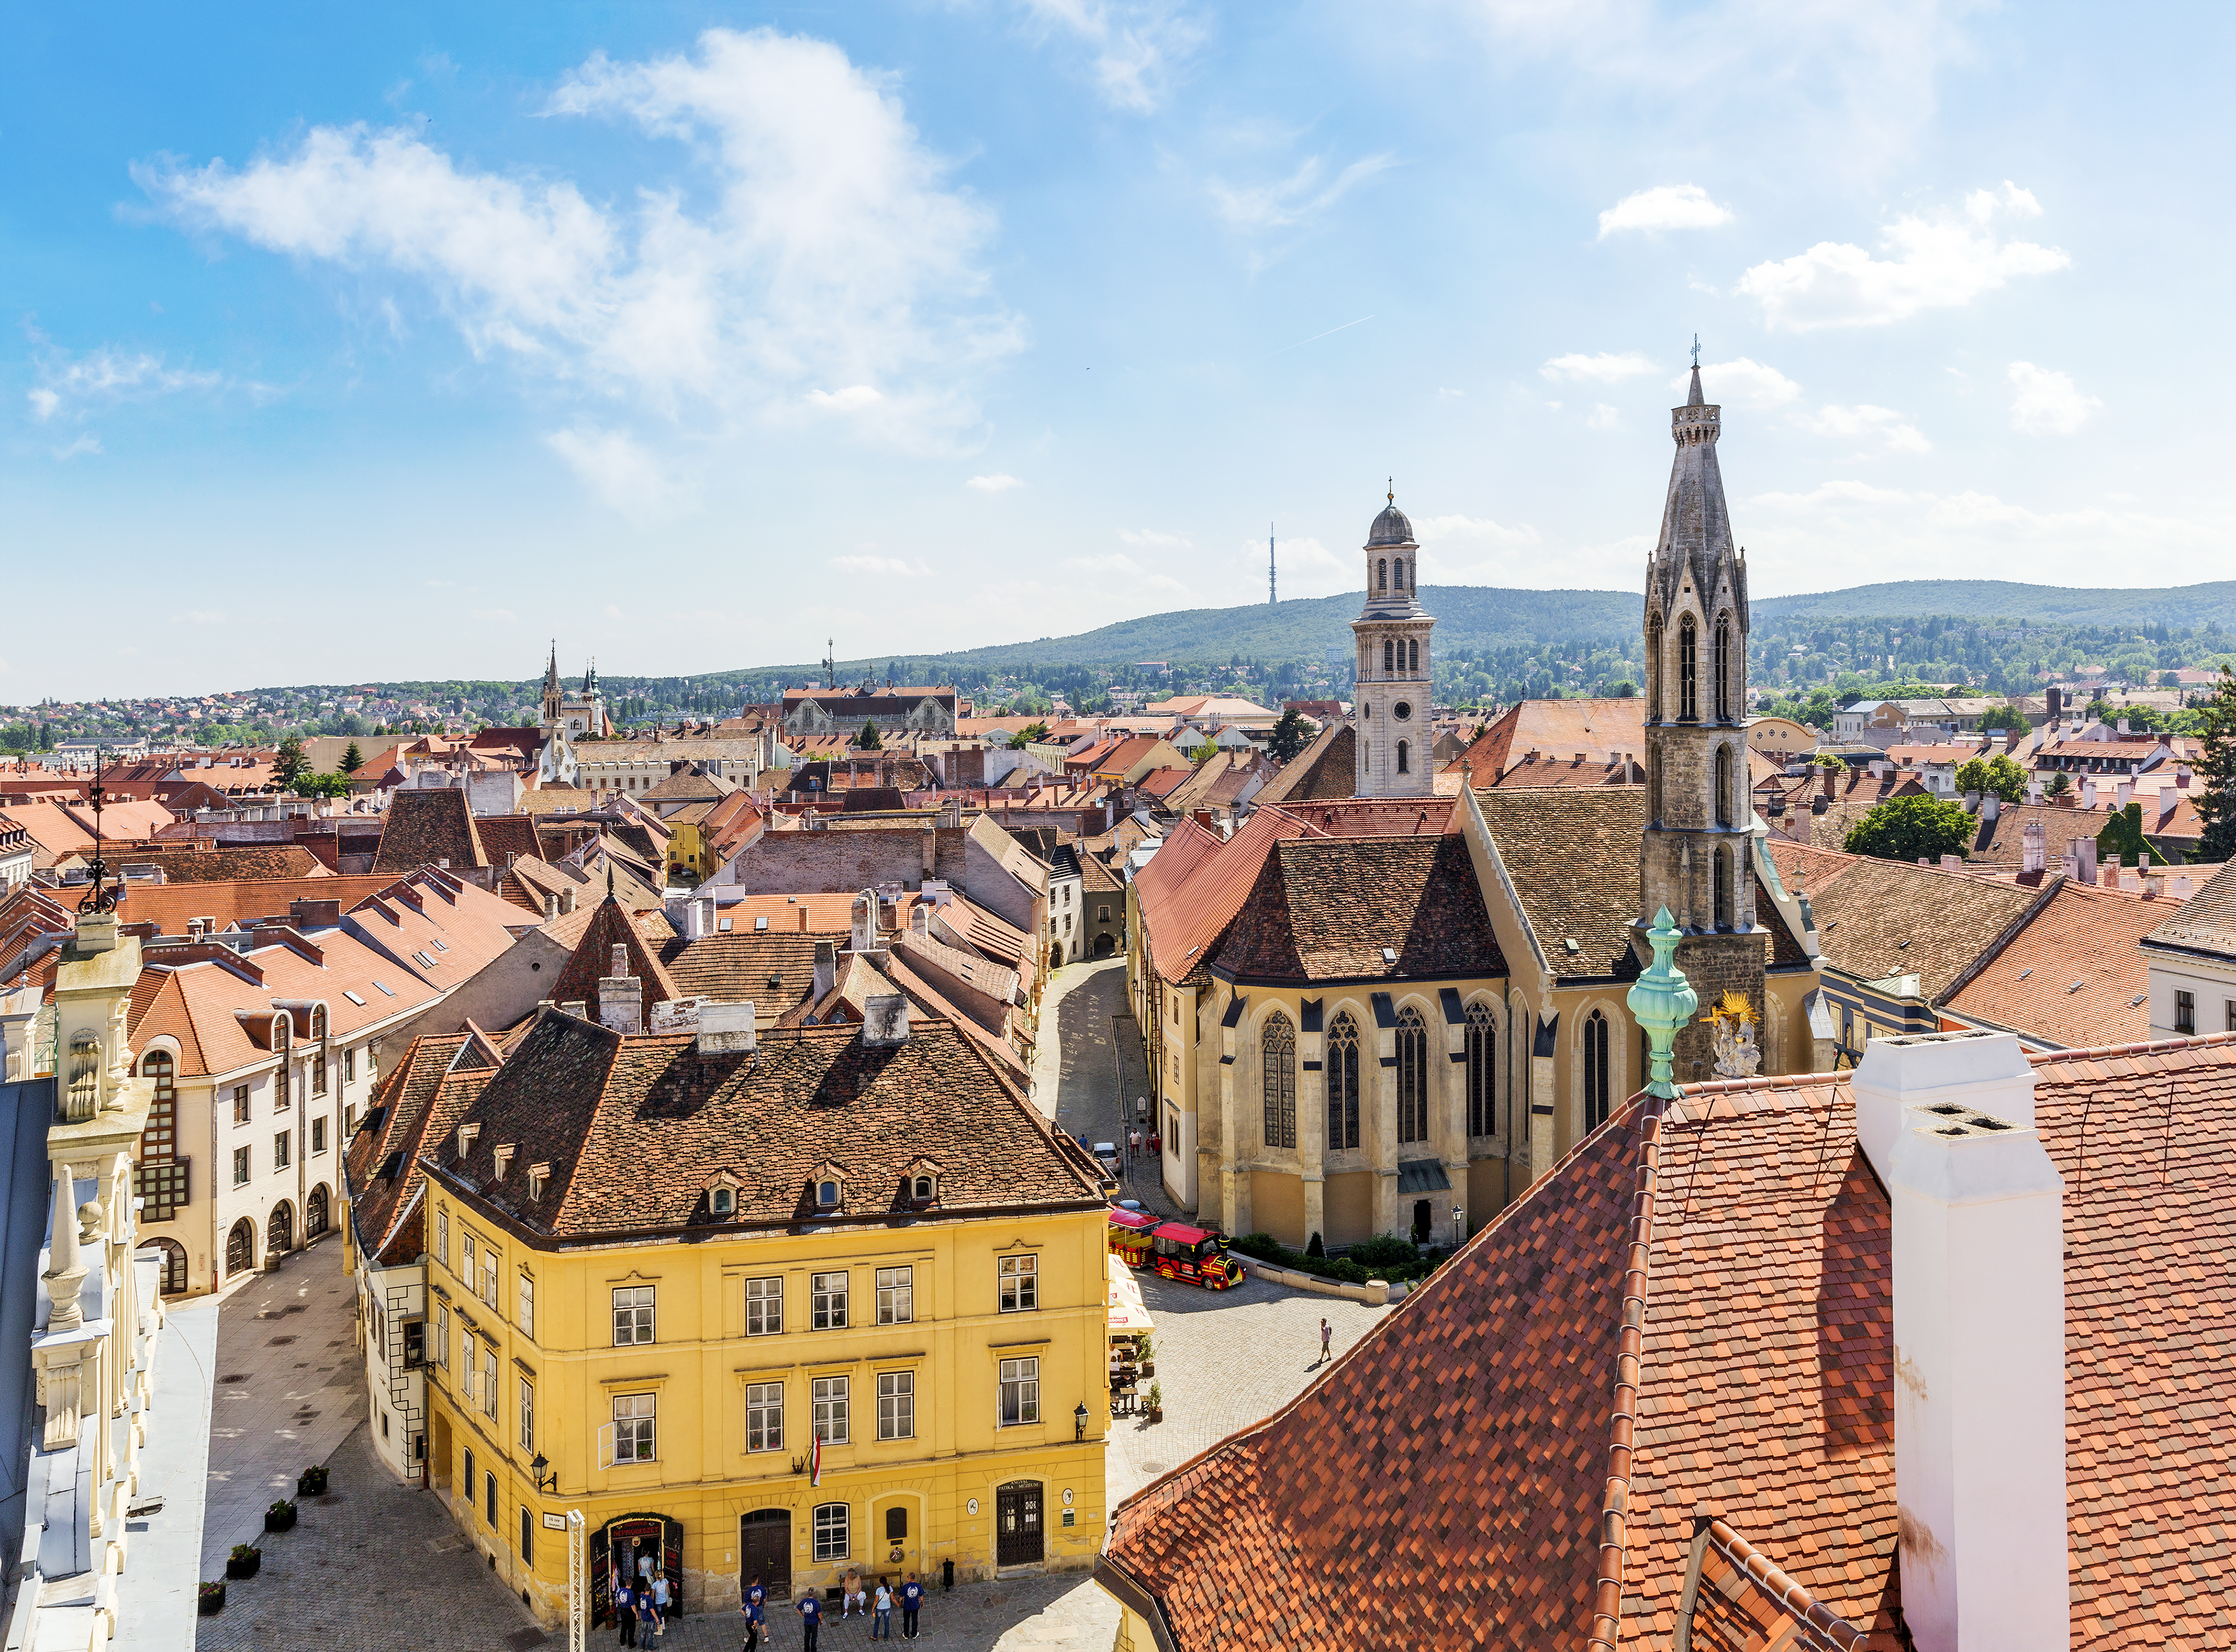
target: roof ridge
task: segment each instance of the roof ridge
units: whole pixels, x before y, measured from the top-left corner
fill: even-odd
[[[1650,1097],[1641,1109],[1630,1229],[1624,1274],[1609,1428],[1608,1481],[1600,1524],[1600,1570],[1595,1583],[1593,1625],[1588,1645],[1615,1649],[1621,1636],[1621,1585],[1644,1334],[1661,1133],[1667,1105],[1660,1097]]]

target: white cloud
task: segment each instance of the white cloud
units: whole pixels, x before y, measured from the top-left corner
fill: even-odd
[[[689,501],[691,490],[667,462],[627,432],[584,425],[552,433],[545,438],[547,444],[565,460],[579,479],[601,502],[628,515],[641,518],[660,517]]]
[[[2100,399],[2080,390],[2068,374],[2040,368],[2028,362],[2013,362],[2007,371],[2014,391],[2012,429],[2031,436],[2074,434],[2102,403]]]
[[[1460,389],[1447,387],[1440,387],[1436,393],[1437,399],[1441,402],[1454,402],[1465,399],[1465,392]]]
[[[104,450],[100,438],[90,431],[81,434],[68,444],[52,450],[55,458],[59,461],[67,461],[78,456],[102,455]]]
[[[1166,596],[1187,594],[1191,588],[1175,577],[1153,569],[1120,552],[1095,555],[1068,557],[1063,563],[1066,569],[1099,582],[1102,588],[1133,596],[1153,594]]]
[[[971,477],[964,483],[966,487],[983,494],[995,495],[1026,485],[1019,479],[1004,473],[996,473]]]
[[[1858,481],[1831,481],[1805,494],[1772,492],[1755,495],[1748,502],[1751,505],[1792,511],[1805,511],[1838,505],[1895,503],[1908,501],[1912,495],[1899,490],[1879,488]]]
[[[227,615],[224,610],[188,610],[183,617],[196,624],[213,625],[226,621]]]
[[[911,563],[904,559],[871,555],[843,555],[828,559],[828,565],[835,570],[853,574],[907,578],[930,578],[933,571],[922,559]]]
[[[476,608],[470,612],[470,619],[483,622],[517,623],[517,615],[513,610],[502,607]]]
[[[1202,45],[1207,34],[1202,25],[1182,8],[1166,0],[1022,0],[1026,11],[1046,32],[1061,29],[1092,50],[1094,74],[1104,100],[1115,108],[1139,114],[1152,113],[1166,97],[1173,73]]]
[[[1180,535],[1154,529],[1121,529],[1116,531],[1121,541],[1134,546],[1154,549],[1183,549],[1191,547],[1192,541]]]
[[[1232,187],[1216,179],[1208,180],[1207,186],[1221,215],[1231,226],[1249,231],[1264,231],[1297,226],[1319,218],[1358,183],[1396,164],[1394,155],[1384,152],[1353,161],[1329,178],[1325,157],[1309,156],[1286,177],[1271,184],[1244,187]]]
[[[824,410],[842,412],[852,412],[880,403],[885,398],[874,387],[865,384],[858,384],[833,392],[815,390],[809,392],[807,399],[811,404]]]
[[[1541,541],[1536,528],[1526,524],[1510,527],[1489,518],[1476,518],[1460,515],[1413,517],[1416,534],[1424,547],[1435,547],[1452,541],[1514,547],[1536,545]]]
[[[1923,453],[1931,450],[1931,442],[1899,412],[1864,403],[1851,407],[1828,404],[1812,413],[1805,410],[1792,414],[1793,423],[1813,434],[1873,442],[1891,452]]]
[[[1659,186],[1633,193],[1599,214],[1599,238],[1626,230],[1656,231],[1718,226],[1733,221],[1733,213],[1715,201],[1698,185]]]
[[[1612,384],[1627,377],[1653,372],[1653,363],[1637,351],[1602,352],[1591,355],[1573,352],[1547,360],[1539,369],[1542,377],[1555,382],[1580,380]]]
[[[76,359],[53,350],[42,350],[36,359],[41,383],[27,393],[36,419],[43,423],[66,412],[78,416],[127,401],[141,400],[182,391],[214,390],[224,383],[222,374],[168,366],[161,354],[125,352],[105,345]]]
[[[2062,250],[2003,237],[2004,221],[2038,217],[2042,209],[2031,193],[2006,181],[2000,191],[1982,190],[1967,196],[1962,211],[1926,218],[1905,214],[1884,231],[1880,242],[1891,257],[1879,259],[1852,244],[1823,242],[1787,259],[1751,266],[1739,281],[1739,291],[1760,301],[1766,326],[1801,331],[1821,327],[1875,325],[1903,320],[1924,310],[1961,306],[2020,276],[2048,273],[2068,266],[2071,259]]]
[[[1592,413],[1588,416],[1586,421],[1587,427],[1595,430],[1604,430],[1615,429],[1619,422],[1619,410],[1612,405],[1601,403],[1595,404]]]
[[[1775,369],[1743,357],[1728,362],[1701,364],[1700,370],[1705,397],[1710,403],[1746,409],[1766,409],[1782,405],[1800,397],[1801,386]],[[1671,381],[1671,388],[1680,394],[1689,390],[1690,369]]]
[[[568,179],[475,169],[407,129],[324,127],[242,167],[151,165],[135,169],[145,190],[178,222],[315,263],[399,277],[430,292],[479,357],[509,361],[669,420],[722,427],[733,415],[832,404],[845,411],[877,410],[874,433],[897,444],[937,448],[977,420],[971,377],[1021,346],[1021,328],[991,296],[980,256],[995,227],[991,212],[950,182],[948,163],[921,144],[889,76],[858,68],[835,45],[773,32],[708,30],[691,54],[623,62],[596,54],[562,81],[547,106],[550,115],[620,120],[681,146],[690,179],[641,188],[628,208],[593,203]],[[863,403],[855,392],[874,385],[880,402]]]

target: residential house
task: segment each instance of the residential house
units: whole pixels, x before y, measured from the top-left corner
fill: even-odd
[[[2160,922],[2143,935],[2139,946],[2148,969],[2148,1015],[2152,1038],[2187,1038],[2236,1030],[2236,863],[2224,867],[2184,903],[2164,913]]]

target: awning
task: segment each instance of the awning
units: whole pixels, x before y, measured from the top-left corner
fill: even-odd
[[[1108,1328],[1113,1334],[1134,1335],[1153,1331],[1154,1322],[1145,1306],[1138,1283],[1121,1258],[1115,1255],[1106,1255],[1108,1285]]]
[[[1450,1184],[1443,1164],[1435,1159],[1402,1162],[1398,1167],[1398,1191],[1400,1196],[1450,1190]]]

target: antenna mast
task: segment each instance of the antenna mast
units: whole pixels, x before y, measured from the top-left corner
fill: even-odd
[[[1273,531],[1273,526],[1269,521],[1268,557],[1269,606],[1278,602],[1276,576],[1275,544]]]

